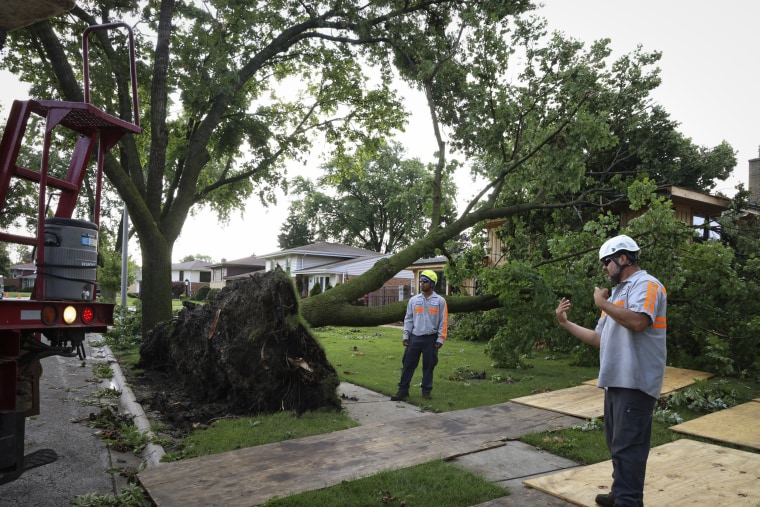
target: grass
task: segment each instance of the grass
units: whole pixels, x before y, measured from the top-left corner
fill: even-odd
[[[410,389],[410,402],[437,411],[448,411],[497,404],[518,397],[575,386],[585,381],[596,377],[598,369],[594,367],[581,367],[571,366],[569,357],[537,350],[535,357],[528,360],[530,368],[518,369],[495,368],[492,361],[485,353],[485,344],[474,342],[458,342],[450,340],[439,351],[439,361],[434,374],[432,400],[423,405],[420,392],[421,367],[415,372]],[[401,328],[391,327],[367,328],[320,328],[313,331],[327,352],[328,358],[336,369],[342,381],[349,382],[389,396],[396,392],[401,370],[401,359],[404,351],[401,341]]]
[[[181,453],[170,456],[168,460],[183,459],[276,442],[347,429],[359,425],[344,414],[331,411],[308,412],[298,417],[288,411],[263,416],[216,420],[208,431],[196,431],[184,439]]]
[[[333,487],[294,495],[281,499],[274,499],[262,505],[269,507],[311,507],[315,505],[327,505],[334,507],[376,506],[385,505],[393,506],[410,505],[417,507],[459,507],[465,505],[473,505],[506,495],[508,491],[487,481],[455,465],[441,461],[436,461],[422,465],[414,466],[398,471],[383,472],[373,476],[352,481],[345,481]]]
[[[450,341],[440,351],[434,378],[433,400],[423,402],[420,393],[421,367],[413,378],[410,402],[425,410],[442,412],[502,403],[517,397],[575,386],[597,376],[598,368],[571,366],[569,356],[546,351],[535,351],[532,357],[524,358],[525,369],[495,368],[486,353],[484,343]],[[404,502],[418,507],[474,504],[505,495],[506,491],[450,463],[434,462],[344,483],[332,487],[273,500],[265,505],[273,507],[327,504],[332,505],[400,505]],[[388,395],[396,391],[401,369],[401,328],[384,326],[368,328],[320,328],[313,331],[342,380]],[[215,421],[207,430],[195,432],[183,441],[184,449],[172,459],[204,455],[343,429],[356,425],[343,410],[341,414],[317,412],[296,417],[287,412],[257,417]],[[610,459],[600,421],[588,421],[577,427],[523,436],[521,440],[549,452],[587,465]],[[760,396],[760,379],[715,378],[702,383],[693,398],[711,398],[731,392],[734,405]],[[653,425],[652,447],[683,438],[692,438],[671,431],[673,410],[685,421],[701,416],[699,399],[690,399],[656,419]],[[120,361],[138,359],[134,351],[130,355],[120,356]],[[443,498],[436,496],[445,487]]]

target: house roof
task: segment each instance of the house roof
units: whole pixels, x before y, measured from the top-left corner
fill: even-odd
[[[361,257],[353,259],[349,259],[308,267],[310,268],[292,270],[292,274],[309,275],[315,275],[331,273],[332,274],[339,274],[346,273],[350,275],[361,274],[373,266],[377,262],[384,258],[390,257],[389,253],[381,255],[374,255]],[[407,270],[401,270],[394,276],[398,278],[406,278],[413,279],[412,273]]]
[[[197,261],[192,261],[172,264],[171,269],[174,271],[182,270],[185,271],[210,271],[211,263],[195,260]]]
[[[439,265],[446,264],[447,260],[448,260],[446,256],[440,255],[431,258],[427,258],[419,259],[413,263],[412,267],[414,268],[427,266],[430,265]]]
[[[37,266],[33,263],[23,263],[19,264],[13,265],[8,268],[11,270],[30,270],[35,271]]]
[[[266,264],[266,261],[252,254],[251,256],[239,259],[233,260],[228,261],[223,259],[221,263],[213,264],[208,267],[215,268],[227,266],[247,266],[260,267],[264,268]]]
[[[353,258],[373,256],[377,257],[383,255],[381,253],[337,243],[321,242],[317,242],[312,244],[260,255],[259,258],[266,259],[291,255],[310,255],[347,258]]]

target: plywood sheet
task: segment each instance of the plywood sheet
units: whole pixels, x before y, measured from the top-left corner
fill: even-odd
[[[760,450],[760,401],[750,401],[750,402],[703,416],[669,428],[677,432],[748,447]],[[760,489],[760,480],[757,487]]]
[[[138,478],[158,507],[208,507],[212,506],[243,507],[258,505],[274,497],[327,487],[342,482],[376,474],[382,471],[399,469],[439,459],[449,459],[457,456],[504,445],[505,440],[516,438],[523,434],[569,426],[578,422],[574,419],[560,414],[549,418],[546,411],[511,403],[362,426],[332,433],[259,446],[172,463],[164,463],[139,473]]]
[[[604,390],[590,385],[582,385],[574,387],[512,399],[514,402],[586,419],[601,418],[604,412]]]
[[[756,507],[760,502],[760,454],[736,450],[686,439],[682,439],[652,449],[648,461],[644,495],[644,505],[661,506],[709,506]],[[526,485],[580,506],[595,506],[594,498],[597,494],[609,492],[612,469],[611,460],[524,481]]]
[[[663,384],[661,391],[661,396],[672,393],[672,392],[692,384],[697,380],[703,380],[715,376],[712,373],[667,366],[665,370],[665,374]],[[583,384],[596,386],[598,383],[598,378],[583,382]]]

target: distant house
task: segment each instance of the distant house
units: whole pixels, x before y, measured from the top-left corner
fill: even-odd
[[[372,267],[378,261],[389,256],[380,253],[336,243],[318,242],[312,244],[258,256],[265,261],[267,272],[278,266],[291,274],[302,297],[307,297],[314,285],[320,285],[322,289],[345,283],[351,279],[361,275]],[[387,303],[408,297],[415,275],[409,270],[402,270],[385,283],[384,287],[368,295],[370,305]]]
[[[10,273],[10,277],[5,278],[4,282],[5,290],[31,291],[34,285],[36,277],[36,265],[33,263],[23,263],[10,266],[9,269]]]
[[[187,262],[172,264],[172,269],[171,278],[172,282],[179,281],[185,283],[187,287],[186,292],[190,294],[196,293],[201,287],[210,285],[211,279],[211,264],[204,261],[191,261]]]
[[[267,262],[253,255],[252,256],[230,261],[223,259],[221,263],[210,265],[211,273],[210,287],[219,289],[224,287],[228,281],[241,278],[247,276],[251,273],[264,270]]]

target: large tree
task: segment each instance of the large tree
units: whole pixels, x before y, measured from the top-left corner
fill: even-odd
[[[510,16],[527,8],[528,2],[442,0],[384,1],[364,4],[345,2],[235,4],[152,2],[140,13],[153,32],[141,34],[141,83],[149,83],[146,136],[124,140],[118,156],[108,160],[106,175],[126,202],[141,244],[146,297],[145,327],[167,317],[171,248],[191,207],[206,204],[224,214],[255,188],[266,200],[268,186],[280,182],[284,160],[307,154],[312,131],[320,130],[337,155],[347,159],[358,146],[379,148],[386,134],[401,125],[403,113],[391,90],[393,72],[424,94],[439,149],[430,188],[430,228],[424,236],[352,281],[303,302],[302,314],[312,324],[374,324],[400,320],[403,304],[359,309],[350,304],[423,256],[445,249],[448,242],[470,228],[491,219],[514,218],[515,233],[541,229],[541,218],[557,213],[577,216],[579,224],[594,210],[606,210],[638,176],[707,190],[712,179],[726,176],[735,163],[732,149],[724,144],[712,149],[697,147],[681,135],[664,110],[652,102],[648,94],[659,84],[658,54],[638,51],[610,62],[609,40],[587,46],[558,34],[549,34],[543,20]],[[41,90],[60,82],[61,96],[73,100],[82,96],[66,58],[77,54],[60,50],[84,24],[121,17],[120,5],[100,2],[97,19],[82,6],[61,24],[42,23],[11,42],[10,67],[22,75],[34,76]],[[484,184],[481,192],[450,221],[445,221],[443,185],[450,152],[462,157]],[[470,298],[450,298],[451,311],[466,311],[503,305],[496,293]],[[525,248],[547,248],[552,237],[544,236]],[[110,80],[99,81],[98,91],[110,100]],[[101,57],[110,62],[112,46],[103,39]],[[44,54],[44,65],[33,65],[27,54]],[[380,73],[367,77],[364,70],[373,65]],[[122,97],[121,108],[128,110],[129,102]]]
[[[191,208],[208,205],[224,219],[254,191],[265,201],[273,199],[271,189],[281,181],[286,160],[307,159],[315,131],[339,154],[354,145],[377,142],[403,123],[404,109],[392,90],[391,53],[399,49],[435,53],[450,46],[451,28],[473,31],[499,24],[505,17],[530,7],[527,0],[420,0],[403,2],[384,0],[367,3],[351,1],[296,2],[280,0],[262,2],[188,1],[169,0],[132,2],[110,1],[82,1],[65,17],[41,22],[11,34],[4,66],[32,85],[33,95],[81,101],[84,95],[77,78],[82,64],[77,42],[85,26],[131,19],[137,31],[143,136],[124,138],[117,153],[106,160],[105,175],[125,202],[142,252],[144,329],[171,317],[170,282],[172,248]],[[130,117],[130,103],[123,56],[103,32],[96,32],[91,54],[93,101],[123,117]]]

